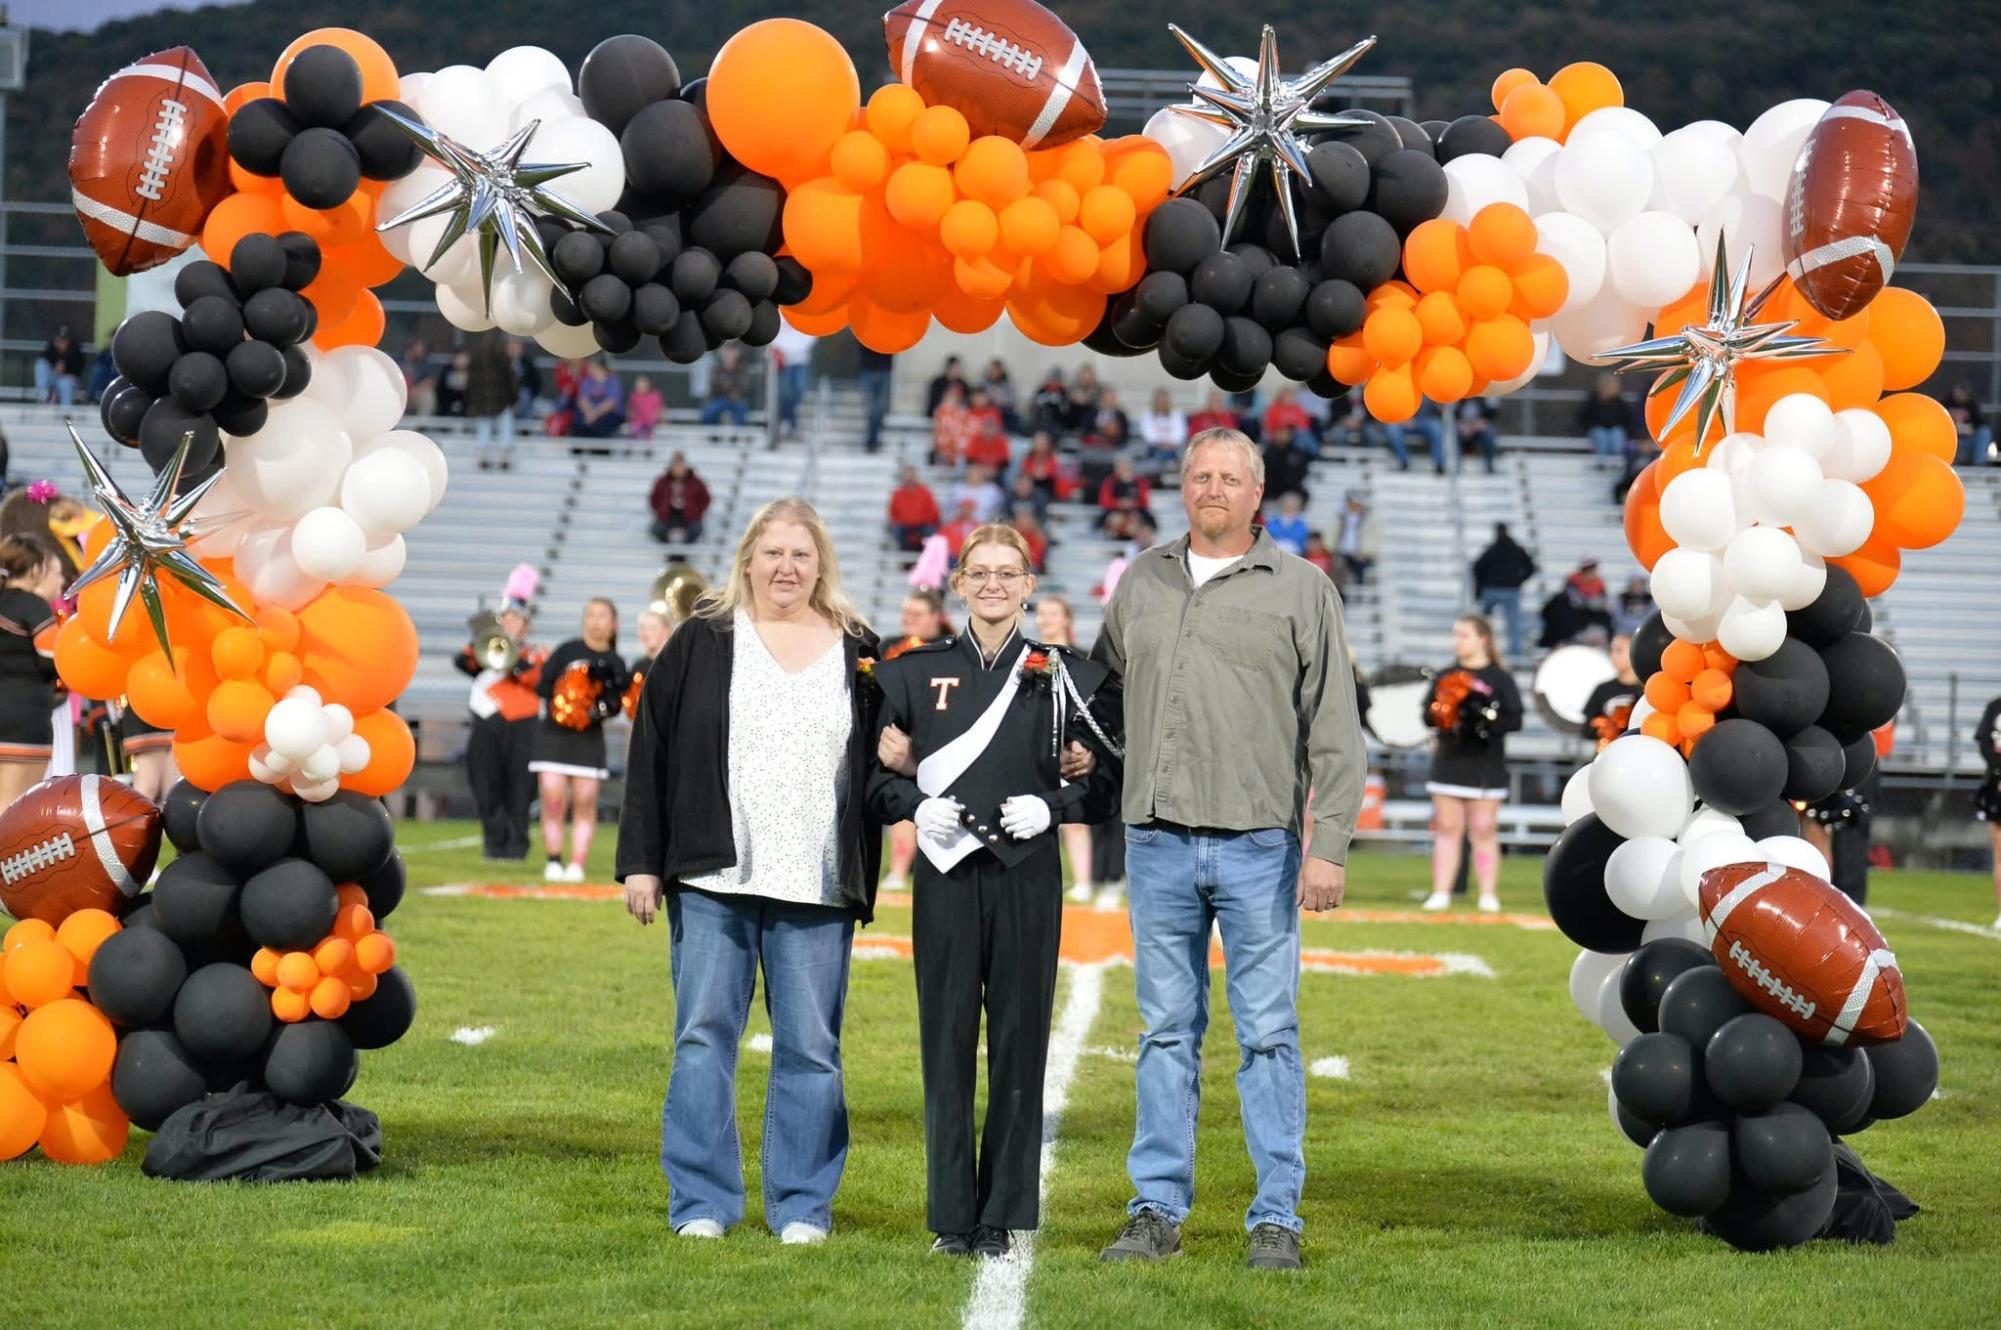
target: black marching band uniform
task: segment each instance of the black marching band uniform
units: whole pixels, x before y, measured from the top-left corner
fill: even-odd
[[[466,753],[468,782],[481,822],[485,858],[503,860],[524,860],[530,849],[529,811],[536,783],[529,770],[541,704],[538,691],[546,649],[517,641],[518,657],[506,672],[487,668],[477,657],[471,642],[459,652],[454,665],[473,679],[468,705],[472,718]]]
[[[1057,975],[1063,880],[1056,824],[1103,821],[1114,812],[1119,794],[1122,716],[1117,684],[1106,668],[1073,651],[1029,643],[1016,628],[989,661],[971,632],[914,648],[872,667],[883,698],[877,729],[893,723],[909,735],[919,774],[914,780],[878,767],[867,789],[870,812],[886,825],[911,818],[927,796],[954,797],[962,807],[962,836],[943,848],[922,835],[915,873],[913,936],[925,1101],[929,1229],[941,1235],[970,1235],[975,1229],[1024,1230],[1038,1226],[1043,1081]],[[1019,794],[1042,798],[1053,815],[1049,830],[1018,841],[1003,830],[1000,805]],[[989,1107],[976,1158],[972,1129],[982,1006],[987,1018]],[[1065,784],[1059,774],[1060,749],[1074,738],[1094,751],[1097,766],[1083,781]],[[1047,663],[1041,672],[1025,670],[1031,659]]]
[[[1976,816],[1989,823],[2001,823],[2001,697],[1996,697],[1985,708],[1974,735],[1976,746],[1985,764],[1984,777],[1976,795]]]
[[[1438,731],[1426,792],[1470,800],[1505,797],[1507,781],[1503,735],[1521,729],[1524,712],[1519,691],[1508,669],[1493,663],[1476,670],[1455,665],[1434,679],[1425,697],[1424,713],[1427,723]],[[1471,676],[1471,688],[1459,705],[1456,724],[1449,728],[1442,727],[1435,703],[1455,674]]]
[[[610,716],[618,714],[629,679],[628,667],[613,647],[596,652],[580,638],[567,640],[555,648],[542,666],[537,690],[546,707],[535,737],[529,771],[601,780],[608,776],[607,749],[602,725]],[[585,671],[598,686],[597,699],[580,729],[557,723],[555,689],[571,671]]]

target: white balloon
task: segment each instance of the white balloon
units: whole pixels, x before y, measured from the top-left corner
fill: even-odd
[[[1647,717],[1655,713],[1654,706],[1641,695],[1634,703],[1628,719],[1628,731],[1635,733],[1639,731]]]
[[[306,699],[289,697],[274,704],[265,719],[264,740],[274,751],[302,764],[327,742],[327,724],[322,708]]]
[[[1805,449],[1781,446],[1768,440],[1767,446],[1759,451],[1742,475],[1752,506],[1751,511],[1741,515],[1775,526],[1791,526],[1809,512],[1820,493],[1824,477],[1819,464]]]
[[[1480,210],[1494,203],[1510,203],[1527,211],[1529,206],[1528,189],[1521,178],[1498,158],[1480,154],[1467,154],[1446,163],[1444,169],[1448,183],[1448,196],[1442,216],[1462,226],[1470,226],[1473,218]]]
[[[449,222],[449,217],[434,216],[421,219],[400,229],[408,234],[407,244],[412,256],[408,261],[434,284],[461,284],[477,282],[479,270],[477,242],[471,236],[463,237],[451,244],[441,256],[436,253]]]
[[[430,499],[430,480],[419,463],[398,449],[379,449],[355,461],[343,479],[340,492],[341,505],[363,531],[375,538],[407,531],[426,515]]]
[[[1622,299],[1607,281],[1590,303],[1576,308],[1566,305],[1550,322],[1551,329],[1567,355],[1590,364],[1610,363],[1600,358],[1608,351],[1638,342],[1644,334],[1651,310],[1643,310]]]
[[[1594,132],[1607,131],[1620,134],[1649,150],[1662,139],[1661,132],[1650,118],[1628,107],[1618,106],[1601,108],[1587,114],[1576,123],[1571,132],[1573,136],[1579,131]]]
[[[1739,529],[1730,476],[1720,469],[1698,468],[1684,472],[1673,479],[1662,493],[1660,503],[1660,519],[1668,535],[1682,548],[1698,551],[1716,551],[1724,548]]]
[[[499,259],[491,297],[491,316],[498,327],[512,336],[531,337],[556,321],[551,304],[553,285],[545,275],[530,264],[520,271],[514,271],[504,257]]]
[[[349,585],[379,588],[395,580],[403,570],[406,558],[406,547],[402,535],[393,535],[379,542],[371,542],[362,561],[348,578]]]
[[[319,803],[330,799],[339,789],[338,777],[321,782],[309,782],[295,776],[292,782],[292,790],[295,795],[306,802]]]
[[[1561,206],[1555,191],[1555,165],[1562,145],[1552,138],[1534,136],[1515,141],[1501,156],[1501,160],[1523,180],[1529,199],[1529,210],[1532,216],[1559,210]]]
[[[330,352],[317,349],[308,342],[303,350],[311,368],[310,377],[302,395],[326,403],[346,419],[344,410],[350,395],[351,385],[346,366],[348,362],[338,354],[342,347]]]
[[[1799,544],[1783,528],[1755,525],[1738,533],[1731,539],[1724,553],[1724,573],[1736,595],[1755,601],[1775,600],[1787,592],[1799,575],[1801,560]]]
[[[338,744],[353,733],[354,720],[351,710],[342,704],[333,703],[322,706],[322,713],[327,725],[326,744]]]
[[[1645,145],[1610,127],[1586,130],[1581,127],[1572,131],[1557,162],[1555,177],[1556,194],[1566,211],[1584,218],[1606,234],[1629,218],[1645,210],[1653,191],[1653,166]]]
[[[1677,913],[1649,922],[1642,931],[1642,945],[1665,939],[1684,939],[1704,946],[1708,945],[1707,931],[1697,911],[1684,908]]]
[[[226,468],[198,503],[193,515],[199,522],[196,529],[208,533],[189,543],[189,550],[198,557],[214,560],[232,558],[242,538],[258,521],[234,485]]]
[[[425,87],[432,76],[428,71],[417,71],[400,75],[398,100],[414,108],[418,105]]]
[[[1651,155],[1655,171],[1654,207],[1678,217],[1692,228],[1731,192],[1737,180],[1737,158],[1733,142],[1702,128],[1702,121],[1670,133],[1653,146]]]
[[[1820,595],[1825,586],[1827,573],[1825,560],[1820,554],[1802,550],[1801,571],[1787,591],[1777,599],[1781,609],[1790,612],[1801,610],[1812,604]]]
[[[1741,824],[1737,818],[1705,805],[1695,810],[1676,838],[1678,842],[1685,847],[1706,836],[1720,832],[1741,833]]]
[[[1700,135],[1722,142],[1734,152],[1736,147],[1743,139],[1742,133],[1726,122],[1715,120],[1700,120],[1691,123],[1674,132],[1676,134]]]
[[[1597,1008],[1597,1022],[1615,1044],[1623,1048],[1641,1033],[1625,1012],[1621,998],[1622,972],[1616,971],[1607,975],[1600,985]]]
[[[1753,191],[1776,201],[1784,199],[1795,164],[1808,137],[1831,103],[1819,99],[1803,98],[1780,103],[1761,114],[1747,129],[1739,149],[1746,185]]]
[[[1836,441],[1838,431],[1834,411],[1821,399],[1805,392],[1782,397],[1769,408],[1762,430],[1769,445],[1802,448],[1818,461],[1828,453]]]
[[[1607,894],[1614,905],[1633,918],[1650,920],[1663,918],[1686,909],[1677,877],[1669,875],[1670,862],[1680,850],[1673,841],[1664,837],[1648,835],[1629,839],[1614,849],[1607,862],[1605,876]]]
[[[1588,763],[1576,771],[1566,782],[1560,799],[1560,810],[1566,826],[1570,825],[1593,811],[1589,790],[1589,782],[1591,767]]]
[[[1757,603],[1738,595],[1732,599],[1718,621],[1715,640],[1728,652],[1741,661],[1756,661],[1768,658],[1784,643],[1787,624],[1785,612],[1775,599]]]
[[[1765,442],[1759,435],[1744,433],[1733,433],[1720,440],[1705,451],[1705,466],[1733,478],[1747,468],[1752,458]]]
[[[1607,245],[1609,278],[1621,297],[1636,305],[1656,310],[1681,298],[1696,284],[1702,266],[1691,224],[1669,212],[1649,210],[1627,219],[1611,232]]]
[[[1228,131],[1169,106],[1155,112],[1143,129],[1144,136],[1159,144],[1168,152],[1176,184],[1191,176],[1204,160],[1228,138]]]
[[[508,135],[509,107],[500,87],[485,71],[469,65],[451,65],[434,72],[424,86],[415,109],[432,129],[474,150],[482,152],[500,145]],[[529,157],[537,161],[568,161],[576,159],[559,157]]]
[[[1650,587],[1655,602],[1664,614],[1685,620],[1696,620],[1719,612],[1727,602],[1729,592],[1722,561],[1717,555],[1696,549],[1676,548],[1663,553],[1652,571]]]
[[[1725,237],[1729,276],[1734,277],[1748,250],[1754,252],[1749,277],[1753,293],[1783,272],[1783,218],[1780,203],[1761,195],[1735,191],[1707,213],[1697,226],[1697,240],[1702,267],[1701,279],[1707,282],[1713,271],[1719,236]]]
[[[339,760],[340,775],[351,775],[365,769],[372,758],[370,746],[366,740],[357,735],[349,734],[335,745]]]
[[[449,465],[440,447],[426,435],[410,430],[392,430],[367,440],[356,447],[357,460],[379,450],[399,451],[417,462],[425,472],[430,494],[426,509],[427,515],[436,509],[444,496],[449,482]]]
[[[530,44],[505,49],[486,64],[485,71],[494,86],[507,101],[517,104],[546,90],[570,93],[573,86],[569,71],[562,59],[546,49]]]
[[[303,396],[271,405],[266,425],[253,436],[231,438],[225,449],[225,474],[246,505],[262,516],[290,523],[314,508],[328,505],[352,454],[352,444],[336,413],[324,403]]]
[[[1858,485],[1846,480],[1823,480],[1817,500],[1793,526],[1800,547],[1825,557],[1834,557],[1851,553],[1866,541],[1873,529],[1875,516],[1871,500]]]
[[[445,169],[427,163],[386,187],[377,202],[377,217],[387,222],[414,206],[454,178]],[[392,255],[408,265],[430,257],[430,249],[426,248],[420,257],[415,255],[412,240],[412,226],[397,226],[381,233],[382,245]],[[431,243],[435,244],[441,229],[432,233]],[[403,101],[411,104],[407,95]]]
[[[1891,457],[1892,441],[1888,427],[1875,411],[1864,408],[1851,408],[1835,413],[1836,439],[1821,462],[1825,476],[1859,484],[1871,479],[1881,471]]]
[[[1604,283],[1607,259],[1604,236],[1589,221],[1565,212],[1550,212],[1537,215],[1535,221],[1538,234],[1537,251],[1556,259],[1565,270],[1569,283],[1563,311],[1584,307],[1597,297]]]
[[[585,115],[586,111],[580,98],[568,91],[557,89],[544,89],[516,103],[511,118],[510,126],[513,132],[518,132],[533,123],[554,121]]]
[[[1717,628],[1721,616],[1720,612],[1695,618],[1683,618],[1663,612],[1664,624],[1676,639],[1697,643],[1704,643],[1716,640]],[[1637,705],[1634,717],[1638,717]]]
[[[593,213],[611,210],[625,190],[626,178],[623,154],[618,138],[605,125],[582,116],[542,124],[529,143],[528,160],[569,163],[588,162],[586,169],[565,176],[551,187],[580,208]]]
[[[341,765],[339,755],[331,745],[323,744],[300,761],[299,768],[299,777],[310,783],[316,784],[338,778]]]
[[[1819,849],[1799,836],[1776,835],[1756,841],[1756,848],[1770,860],[1808,873],[1825,881],[1830,878],[1828,861]]]
[[[579,326],[570,326],[557,322],[535,335],[536,344],[561,359],[583,359],[597,354],[601,349],[596,339],[593,326],[587,323]]]
[[[485,299],[475,278],[465,285],[441,284],[434,289],[434,297],[440,312],[453,326],[467,332],[482,332],[494,328],[496,324],[487,310]]]
[[[395,428],[407,407],[407,383],[400,367],[390,356],[375,347],[348,345],[324,354],[316,365],[307,393],[336,406],[352,439],[357,441],[373,438]],[[339,396],[328,396],[316,393],[322,371],[333,371]]]
[[[1698,839],[1684,842],[1679,886],[1690,909],[1699,906],[1701,878],[1705,873],[1727,865],[1761,860],[1762,856],[1753,842],[1739,831],[1715,831]]]
[[[1580,1015],[1595,1025],[1598,1021],[1597,1005],[1600,991],[1607,976],[1619,973],[1630,953],[1613,954],[1581,950],[1570,969],[1569,990],[1571,998]]]
[[[1609,829],[1628,840],[1645,836],[1672,837],[1685,822],[1694,801],[1686,763],[1671,745],[1645,735],[1625,735],[1607,746],[1592,763],[1589,790],[1593,810]]]
[[[339,507],[316,508],[299,519],[292,529],[291,553],[301,572],[316,580],[336,582],[348,577],[365,554],[366,542],[362,529]]]
[[[248,757],[248,767],[253,778],[262,783],[276,785],[284,779],[286,773],[272,767],[269,759],[274,756],[266,745],[259,744]]]

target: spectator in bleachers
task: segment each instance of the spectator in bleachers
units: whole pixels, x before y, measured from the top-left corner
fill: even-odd
[[[1976,816],[1987,824],[1993,855],[1991,869],[1998,901],[2001,901],[2001,696],[1987,703],[1974,735],[1976,748],[1983,760],[1984,774],[1975,796]],[[2001,930],[2001,916],[1993,927]]]
[[[1156,475],[1175,469],[1181,451],[1191,436],[1189,419],[1174,406],[1170,392],[1163,387],[1154,392],[1150,408],[1139,420],[1139,437],[1145,448],[1145,460],[1150,471]]]
[[[1096,411],[1091,425],[1086,431],[1087,441],[1096,440],[1103,446],[1123,451],[1131,437],[1131,421],[1121,406],[1115,389],[1105,387],[1098,390]]]
[[[862,346],[859,350],[859,383],[864,397],[866,414],[865,451],[872,453],[880,449],[882,428],[887,416],[893,382],[893,356]]]
[[[1063,438],[1071,433],[1069,392],[1060,368],[1052,366],[1048,370],[1029,403],[1029,425],[1034,432],[1050,434],[1052,440]]]
[[[664,399],[648,375],[636,375],[632,391],[627,395],[627,409],[631,434],[634,439],[651,442],[664,417]]]
[[[1546,649],[1594,638],[1600,641],[1609,640],[1613,627],[1608,590],[1599,571],[1599,562],[1596,557],[1586,556],[1566,579],[1563,587],[1543,605],[1543,630],[1539,644]]]
[[[470,353],[465,402],[465,415],[473,421],[478,465],[483,471],[497,465],[502,470],[511,469],[514,444],[516,386],[505,340],[499,333],[483,333],[476,338]]]
[[[989,467],[969,464],[963,477],[952,489],[948,498],[948,506],[956,512],[963,504],[972,503],[976,522],[983,524],[1000,520],[1006,501],[1006,495]]]
[[[1308,485],[1311,457],[1298,446],[1293,426],[1281,423],[1268,431],[1261,451],[1265,473],[1265,494],[1280,497],[1290,493],[1299,495],[1303,503],[1311,499]]]
[[[963,364],[957,355],[947,356],[940,374],[934,377],[927,386],[926,403],[926,415],[934,416],[952,391],[956,388],[962,401],[970,401],[971,389],[964,376]]]
[[[677,451],[672,454],[665,470],[656,478],[651,490],[649,502],[654,515],[650,530],[654,539],[667,544],[694,543],[701,539],[704,517],[711,503],[711,492],[688,461],[684,453]]]
[[[1649,434],[1643,433],[1629,447],[1626,463],[1618,479],[1614,482],[1611,493],[1614,504],[1623,506],[1630,488],[1647,466],[1660,457],[1662,452],[1659,444]]]
[[[1098,495],[1099,529],[1113,538],[1126,539],[1132,537],[1137,529],[1136,519],[1144,514],[1150,522],[1150,484],[1138,474],[1131,459],[1121,456],[1114,461],[1112,473],[1101,484]]]
[[[1047,555],[1050,544],[1048,537],[1032,508],[1024,506],[1015,509],[1008,524],[1021,536],[1028,547],[1030,570],[1038,574],[1046,570]]]
[[[1335,566],[1334,557],[1323,536],[1317,530],[1309,534],[1302,557],[1331,578],[1335,576]]]
[[[925,539],[937,531],[941,521],[939,505],[931,490],[923,482],[915,466],[904,466],[898,486],[891,495],[888,512],[890,527],[899,549],[914,553],[920,549]]]
[[[1979,403],[1964,382],[1954,384],[1943,397],[1942,401],[1954,422],[1957,438],[1955,466],[1986,466],[1993,432],[1985,422]]]
[[[990,360],[984,372],[979,386],[985,391],[990,402],[1000,414],[1003,430],[1008,433],[1020,433],[1021,425],[1017,393],[1008,371],[1001,359],[995,358]]]
[[[594,358],[585,362],[582,381],[578,386],[575,433],[584,437],[603,439],[617,437],[625,422],[623,385],[602,359]]]
[[[1312,530],[1303,512],[1303,504],[1297,492],[1286,492],[1276,502],[1277,512],[1268,516],[1263,524],[1274,543],[1287,552],[1296,555],[1303,555]]]
[[[778,375],[778,405],[780,430],[788,437],[797,437],[799,433],[798,412],[808,387],[813,349],[819,339],[781,321],[781,328],[769,347],[770,360]]]
[[[713,426],[726,419],[739,428],[747,426],[752,386],[752,369],[745,361],[740,347],[734,343],[727,343],[718,350],[709,372],[708,388],[702,409],[701,419],[704,426]]]
[[[1453,422],[1458,443],[1457,453],[1463,466],[1463,459],[1476,452],[1483,458],[1486,474],[1494,474],[1497,439],[1494,426],[1499,412],[1499,399],[1487,397],[1469,397],[1455,404]]]
[[[1416,415],[1400,427],[1390,426],[1387,431],[1388,444],[1401,472],[1409,470],[1408,438],[1414,435],[1424,440],[1428,447],[1435,474],[1444,475],[1446,471],[1444,420],[1439,406],[1429,399],[1423,399]]]
[[[1371,447],[1388,446],[1399,459],[1400,469],[1408,469],[1408,456],[1399,450],[1400,440],[1394,439],[1391,431],[1368,414],[1360,394],[1352,394],[1340,402],[1332,413],[1324,444],[1353,447]]]
[[[1229,408],[1221,391],[1212,389],[1206,396],[1202,409],[1187,418],[1185,423],[1187,438],[1214,429],[1240,429],[1237,414]]]
[[[1350,490],[1338,521],[1334,549],[1341,559],[1346,576],[1345,582],[1357,587],[1366,585],[1367,576],[1378,556],[1380,541],[1379,529],[1366,501],[1359,492]]]
[[[1650,591],[1649,579],[1645,573],[1635,573],[1630,577],[1614,608],[1614,634],[1631,634],[1637,631],[1640,624],[1654,612],[1655,607]]]
[[[436,371],[430,360],[429,348],[422,339],[413,338],[406,346],[399,362],[406,384],[408,413],[417,416],[437,415]]]
[[[1537,572],[1537,565],[1526,549],[1513,540],[1505,523],[1496,523],[1493,540],[1471,565],[1474,593],[1482,615],[1490,620],[1498,616],[1506,620],[1509,655],[1519,658],[1522,653],[1521,588]]]
[[[1142,513],[1135,516],[1133,523],[1134,532],[1122,550],[1109,561],[1099,583],[1093,590],[1094,597],[1102,605],[1109,602],[1131,560],[1157,543],[1158,532],[1150,513]]]
[[[1281,431],[1289,431],[1288,437],[1299,441],[1317,450],[1317,440],[1312,435],[1312,418],[1299,401],[1295,390],[1288,387],[1277,392],[1264,413],[1262,420],[1264,440],[1270,441],[1278,437]]]
[[[1622,467],[1628,454],[1630,441],[1645,430],[1636,420],[1633,405],[1622,391],[1616,374],[1607,373],[1597,376],[1591,393],[1580,406],[1578,428],[1590,441],[1596,465],[1603,470],[1616,470]]]
[[[1237,417],[1240,423],[1238,429],[1254,442],[1262,443],[1263,433],[1262,415],[1257,408],[1257,395],[1255,389],[1228,394],[1225,400],[1229,410]]]
[[[38,401],[65,407],[73,406],[77,398],[79,385],[85,369],[84,358],[67,325],[58,327],[45,344],[34,363],[35,387]]]
[[[532,420],[535,416],[537,400],[541,390],[541,373],[526,345],[519,339],[509,339],[506,343],[506,352],[517,389],[516,413],[518,418]]]
[[[1061,460],[1056,450],[1054,437],[1046,431],[1038,431],[1031,440],[1028,451],[1021,460],[1018,473],[1031,481],[1045,506],[1050,502],[1069,497],[1065,487]]]
[[[119,375],[108,341],[90,361],[89,376],[86,387],[88,400],[99,403],[112,383]]]
[[[1091,432],[1096,428],[1103,390],[1092,366],[1087,363],[1077,371],[1068,388],[1070,426],[1079,434]]]
[[[929,459],[933,465],[956,468],[962,463],[978,426],[961,385],[951,384],[946,387],[939,404],[932,412],[933,439]]]
[[[468,414],[466,409],[471,380],[471,352],[465,349],[458,349],[453,352],[444,371],[436,380],[436,415],[453,418],[464,418]]]
[[[940,528],[938,535],[943,538],[949,559],[956,560],[966,540],[974,530],[983,524],[976,514],[976,500],[968,498],[959,501],[953,508],[953,519]]]
[[[1007,500],[1010,511],[1018,512],[1025,509],[1033,513],[1038,522],[1046,522],[1048,500],[1029,475],[1018,468],[1007,488]]]
[[[977,399],[984,399],[984,393],[976,391],[976,402],[973,410],[974,432],[966,445],[965,460],[1003,475],[1009,468],[1012,458],[1010,441],[1004,432],[998,411],[989,406],[982,408]]]

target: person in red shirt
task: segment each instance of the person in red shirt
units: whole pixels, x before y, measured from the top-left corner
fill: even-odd
[[[1211,429],[1239,429],[1238,416],[1228,408],[1223,394],[1219,390],[1210,392],[1201,410],[1191,415],[1188,420],[1187,426],[1190,437]]]
[[[1317,531],[1309,534],[1302,557],[1331,578],[1334,574],[1334,563],[1333,556],[1321,534]]]
[[[953,559],[957,558],[967,538],[981,523],[976,513],[975,500],[965,499],[960,502],[957,515],[953,521],[945,525],[939,532],[946,540],[948,552]]]
[[[1049,542],[1048,537],[1032,508],[1024,504],[1016,507],[1010,524],[1022,537],[1028,548],[1030,559],[1030,570],[1039,574],[1045,571]]]
[[[977,429],[977,421],[968,404],[963,388],[954,384],[947,387],[944,398],[933,415],[933,441],[930,459],[933,465],[958,467]]]
[[[973,413],[975,420],[975,433],[966,446],[964,456],[968,464],[987,467],[998,473],[1007,471],[1011,461],[1011,449],[1009,441],[1003,432],[998,412],[990,409],[983,413],[975,406]]]
[[[1123,540],[1131,537],[1135,528],[1135,517],[1150,514],[1150,486],[1143,477],[1138,476],[1131,458],[1121,456],[1115,460],[1113,471],[1101,485],[1098,499],[1100,529],[1112,538]]]
[[[1312,432],[1312,417],[1298,402],[1294,390],[1287,388],[1276,394],[1263,419],[1263,431],[1266,438],[1272,438],[1281,427],[1288,427],[1298,436],[1310,436]]]
[[[655,517],[650,529],[654,538],[664,543],[693,543],[700,540],[703,528],[703,518],[712,499],[709,490],[682,453],[677,451],[671,457],[667,467],[654,483],[650,496],[650,505]]]
[[[937,531],[942,518],[936,498],[920,478],[915,466],[905,466],[897,488],[892,494],[888,508],[889,523],[899,548],[909,552],[919,551],[925,539]]]
[[[1064,471],[1052,435],[1046,431],[1038,431],[1031,440],[1028,451],[1022,459],[1018,471],[1032,482],[1045,503],[1069,498],[1074,488]]]

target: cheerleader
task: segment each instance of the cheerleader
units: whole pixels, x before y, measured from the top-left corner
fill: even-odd
[[[647,672],[673,633],[673,625],[665,614],[658,609],[649,607],[638,615],[637,626],[642,652],[629,663],[628,681],[622,699],[622,712],[628,721],[635,721],[638,703]]]
[[[908,733],[915,778],[884,766],[869,780],[869,811],[884,822],[915,818],[920,842],[912,925],[924,1086],[929,1226],[935,1254],[999,1257],[1010,1251],[1010,1232],[1038,1227],[1043,1083],[1056,980],[1063,886],[1055,823],[1104,819],[1118,794],[1118,694],[1108,670],[1068,648],[1034,643],[1022,633],[1022,610],[1035,585],[1026,544],[1012,527],[988,524],[970,533],[953,583],[971,614],[966,634],[915,648],[873,667],[883,697],[879,724]],[[973,1134],[976,1063],[984,1009],[988,1055],[988,1111],[976,1151]],[[1062,780],[1059,751],[1068,737],[1092,746],[1097,765],[1080,783]]]
[[[1994,855],[1993,873],[1998,903],[2001,902],[2001,696],[1987,704],[1975,733],[1975,743],[1985,763],[1985,775],[1976,797],[1976,816],[1987,823]],[[1995,927],[2001,930],[2001,917],[1997,917]]]
[[[1627,634],[1617,634],[1611,638],[1608,651],[1616,676],[1597,685],[1586,700],[1579,732],[1601,749],[1626,732],[1632,710],[1642,694],[1643,686],[1631,663],[1631,637]]]
[[[884,660],[892,660],[913,647],[942,640],[951,634],[952,628],[946,612],[946,603],[940,592],[928,586],[912,589],[902,604],[899,638],[883,649]],[[890,866],[882,888],[894,891],[906,890],[918,846],[916,828],[906,819],[889,828]]]
[[[59,688],[54,656],[55,619],[50,603],[61,591],[65,575],[63,562],[50,542],[33,535],[11,535],[0,539],[0,811],[6,808],[26,790],[44,778],[51,757],[53,741],[52,713]]]
[[[1461,837],[1470,838],[1481,912],[1496,913],[1501,908],[1497,892],[1500,863],[1497,813],[1506,794],[1505,735],[1522,727],[1522,702],[1515,682],[1499,658],[1491,626],[1483,616],[1469,615],[1456,620],[1453,632],[1456,666],[1435,678],[1425,699],[1426,723],[1437,730],[1427,791],[1434,802],[1433,890],[1422,907],[1429,912],[1447,909],[1461,864]]]
[[[531,564],[514,568],[505,585],[498,623],[515,648],[515,662],[505,670],[489,668],[476,654],[474,642],[460,650],[454,665],[473,679],[468,702],[472,718],[466,754],[468,780],[481,823],[484,854],[489,861],[521,861],[530,852],[529,811],[536,781],[529,768],[539,727],[541,671],[548,652],[526,641],[532,622],[530,606],[540,578]]]
[[[586,602],[582,620],[582,637],[559,644],[544,663],[537,690],[545,706],[528,769],[539,777],[543,839],[548,858],[545,881],[581,882],[596,823],[598,794],[607,775],[604,719],[617,712],[627,684],[627,666],[617,653],[617,610],[610,600],[599,597]],[[571,820],[571,852],[567,869],[562,861],[563,827],[566,811]]]

